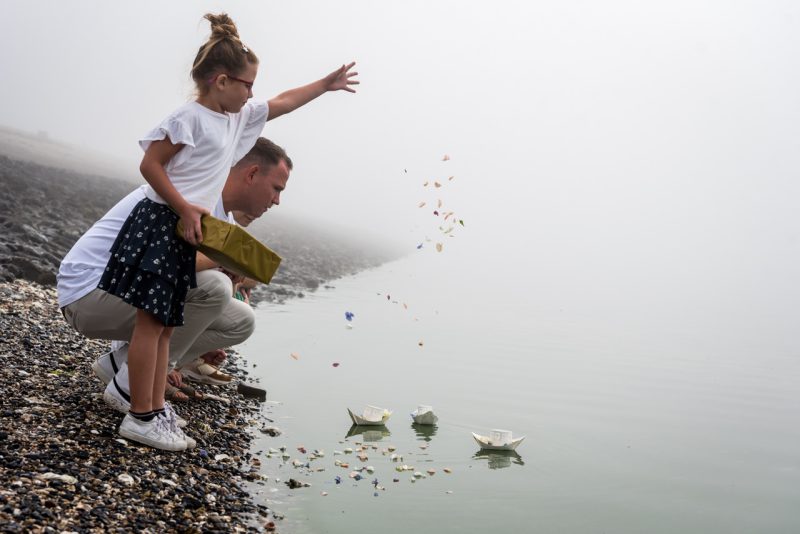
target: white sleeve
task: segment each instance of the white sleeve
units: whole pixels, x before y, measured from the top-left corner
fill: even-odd
[[[187,121],[186,117],[173,115],[164,120],[160,125],[146,133],[139,141],[141,147],[145,152],[152,142],[162,140],[168,137],[173,144],[178,144],[187,145],[194,148],[195,144],[191,126]]]
[[[240,138],[235,151],[232,165],[234,165],[246,155],[255,144],[257,139],[261,134],[265,125],[269,110],[267,102],[260,102],[247,104],[249,115],[246,120],[242,135]]]

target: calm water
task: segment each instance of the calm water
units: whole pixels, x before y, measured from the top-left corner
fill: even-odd
[[[259,307],[257,333],[242,347],[276,404],[267,409],[285,435],[258,441],[254,451],[285,445],[294,458],[305,458],[295,448],[324,449],[326,456],[311,463],[327,469],[309,476],[276,458],[264,459],[263,473],[286,480],[291,476],[311,483],[313,487],[291,491],[273,479],[255,489],[270,507],[287,515],[280,529],[285,532],[463,532],[467,531],[591,533],[600,532],[800,532],[800,360],[791,320],[776,311],[793,292],[779,287],[767,293],[747,282],[759,283],[756,268],[733,280],[715,275],[713,262],[695,270],[642,261],[627,271],[599,261],[576,264],[552,254],[528,261],[509,242],[493,250],[478,238],[448,240],[442,253],[436,253],[431,242],[400,261],[336,282],[335,286],[281,306]],[[493,427],[528,436],[515,455],[481,454],[469,432],[485,433]],[[368,403],[394,410],[384,433],[348,436],[351,426],[346,407],[359,411]],[[391,444],[417,470],[437,469],[436,475],[411,483],[411,472],[398,473],[382,450]],[[441,421],[431,432],[413,428],[408,414],[419,404],[432,404]],[[365,440],[379,448],[368,450],[368,462],[332,453]],[[347,477],[353,466],[373,465],[376,472],[357,483]],[[345,310],[355,313],[352,329],[346,329]],[[374,497],[373,477],[386,489]],[[350,470],[333,466],[336,459],[350,462]]]

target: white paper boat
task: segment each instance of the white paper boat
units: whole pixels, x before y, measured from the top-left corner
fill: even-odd
[[[433,412],[431,406],[420,405],[415,411],[411,413],[411,416],[414,422],[414,423],[422,425],[434,425],[438,421],[438,417]]]
[[[472,432],[473,437],[482,449],[489,450],[515,450],[520,443],[525,439],[525,436],[513,439],[511,431],[499,430],[492,430],[489,436],[483,436],[473,433]]]
[[[362,415],[355,415],[348,407],[348,412],[354,425],[384,425],[391,415],[393,413],[388,410],[373,406],[368,405],[364,410]]]

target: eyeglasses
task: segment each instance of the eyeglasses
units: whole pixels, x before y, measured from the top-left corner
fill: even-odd
[[[229,74],[224,74],[227,77],[232,80],[237,81],[243,84],[248,90],[252,90],[254,82],[249,81],[235,77]],[[210,84],[215,82],[219,76],[223,75],[222,73],[217,75],[209,81]]]

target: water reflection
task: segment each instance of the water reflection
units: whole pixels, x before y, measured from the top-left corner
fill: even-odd
[[[411,427],[413,428],[417,437],[426,442],[430,442],[435,435],[438,428],[438,425],[421,425],[416,423],[412,423]]]
[[[510,467],[512,463],[519,465],[524,465],[522,458],[517,452],[505,450],[479,450],[473,457],[473,459],[488,459],[488,467],[491,469],[500,469]]]
[[[385,425],[355,425],[355,424],[350,427],[346,435],[346,439],[358,435],[362,435],[363,442],[374,442],[382,440],[383,438],[392,435]]]

